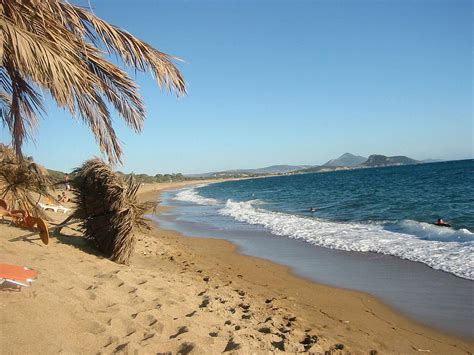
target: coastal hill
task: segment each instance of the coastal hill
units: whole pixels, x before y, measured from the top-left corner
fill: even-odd
[[[346,153],[338,158],[329,161],[323,165],[310,167],[296,172],[297,173],[305,173],[324,172],[340,170],[347,170],[376,167],[381,167],[418,164],[423,162],[404,156],[392,156],[390,157],[378,154],[371,155],[367,158],[356,156],[350,153]]]
[[[371,167],[391,166],[398,165],[408,165],[421,163],[422,162],[403,156],[392,156],[390,157],[382,155],[377,155],[375,154],[370,156],[365,162],[361,164],[362,166]]]
[[[367,158],[365,157],[354,155],[350,153],[346,153],[335,159],[330,160],[324,164],[322,165],[325,166],[339,167],[342,166],[354,166],[359,165],[367,161]]]

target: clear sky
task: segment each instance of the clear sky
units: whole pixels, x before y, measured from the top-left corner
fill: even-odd
[[[144,75],[136,77],[149,112],[144,131],[139,135],[132,132],[115,116],[116,127],[125,152],[124,165],[118,167],[121,171],[153,174],[171,172],[196,173],[238,168],[252,168],[278,164],[321,164],[346,152],[367,156],[374,153],[389,155],[406,155],[416,159],[473,159],[472,26],[472,4],[470,0],[316,1],[310,0],[262,1],[240,0],[192,1],[90,0],[94,13],[162,50],[186,60],[180,66],[189,86],[189,95],[182,98],[160,92],[152,79]],[[51,169],[70,170],[100,152],[87,127],[47,101],[47,115],[41,120],[35,143],[26,145],[25,153]],[[3,126],[0,138],[5,143],[11,139]],[[72,3],[88,6],[87,0]]]

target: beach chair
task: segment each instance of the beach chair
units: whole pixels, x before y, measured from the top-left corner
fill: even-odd
[[[22,210],[8,210],[6,203],[4,203],[4,200],[0,200],[0,217],[11,217],[14,223],[21,220],[25,219],[28,214],[26,211]]]
[[[50,210],[56,213],[58,212],[67,213],[70,209],[63,206],[57,205],[49,205],[38,202],[37,205],[44,210]]]
[[[4,200],[1,200],[0,205],[0,217],[11,217],[13,225],[31,230],[35,230],[39,231],[40,239],[46,246],[49,242],[49,231],[47,223],[42,219],[38,217],[31,216],[27,211],[23,210],[8,210],[8,207]]]
[[[50,210],[54,212],[57,212],[58,210],[57,206],[44,204],[40,202],[38,202],[37,205],[41,208],[46,211],[46,210]]]
[[[61,212],[61,210],[63,214],[67,213],[70,209],[66,207],[62,206],[58,206],[58,212]]]
[[[1,287],[14,288],[29,287],[34,280],[35,280],[37,276],[37,272],[26,267],[16,265],[6,264],[0,264],[0,283]]]

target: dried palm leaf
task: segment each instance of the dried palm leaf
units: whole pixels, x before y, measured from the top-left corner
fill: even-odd
[[[146,114],[144,106],[136,85],[126,72],[103,57],[115,53],[125,65],[141,72],[150,71],[161,88],[174,91],[179,95],[187,93],[184,79],[174,63],[180,59],[159,51],[128,33],[100,19],[87,10],[60,0],[3,0],[0,4],[0,64],[0,93],[4,99],[1,103],[1,119],[11,132],[14,147],[19,155],[24,140],[32,136],[37,123],[36,114],[42,111],[42,98],[36,87],[48,92],[60,107],[69,110],[73,116],[80,117],[90,128],[104,153],[112,163],[121,161],[122,153],[105,100],[109,102],[129,126],[137,132],[141,131]],[[5,111],[5,102],[9,103],[9,111]]]

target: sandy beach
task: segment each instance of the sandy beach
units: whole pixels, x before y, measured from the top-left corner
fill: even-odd
[[[16,291],[2,289],[0,293],[1,317],[0,346],[4,354],[33,353],[152,353],[203,354],[227,352],[244,354],[278,352],[296,353],[305,351],[324,354],[408,354],[412,353],[453,354],[471,354],[474,346],[472,341],[445,334],[420,324],[396,312],[373,297],[364,293],[325,286],[294,276],[286,267],[256,258],[239,255],[231,243],[217,239],[190,238],[152,224],[151,230],[140,232],[133,261],[130,266],[115,264],[87,246],[75,227],[63,229],[61,236],[51,238],[49,246],[42,245],[36,234],[11,226],[5,221],[0,226],[0,260],[4,263],[24,265],[38,271],[38,278],[31,287]],[[157,200],[162,190],[183,186],[190,183],[144,185],[140,192],[140,199]],[[48,212],[53,222],[61,222],[67,215]]]

